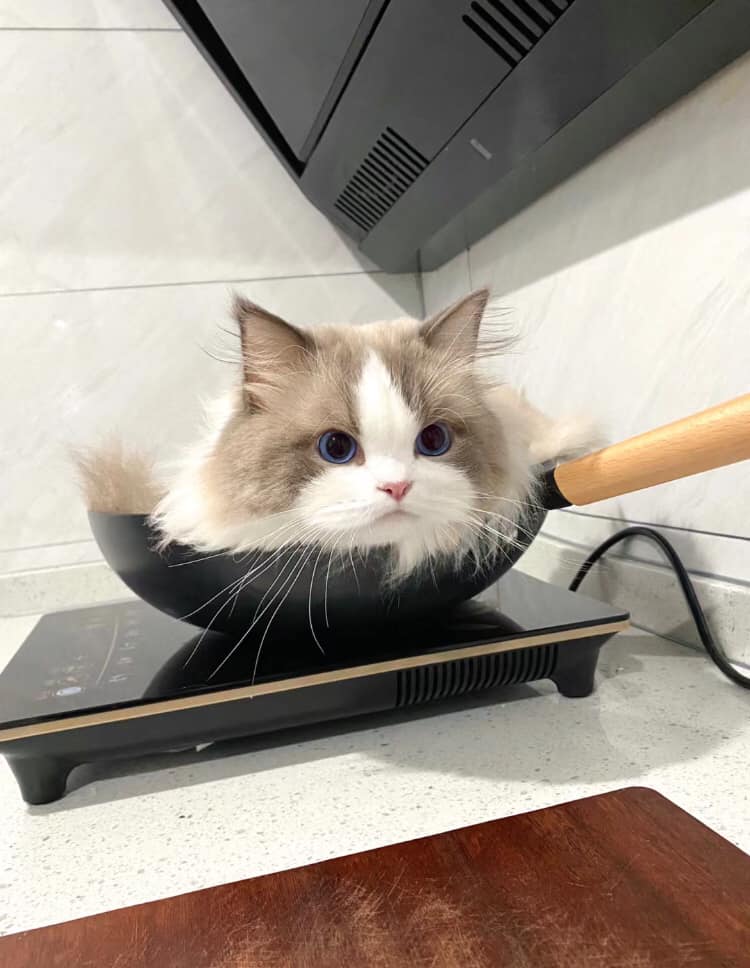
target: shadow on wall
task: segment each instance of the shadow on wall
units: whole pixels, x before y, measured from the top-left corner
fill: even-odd
[[[497,261],[497,251],[513,252],[509,276],[498,272],[493,290],[500,297],[577,263],[750,188],[750,111],[750,55],[744,56],[653,119],[472,248],[474,279],[481,283],[482,267]],[[488,238],[492,239],[492,253],[482,257]]]
[[[411,285],[410,281],[413,277],[412,273],[390,274],[378,270],[368,273],[368,282],[371,282],[384,292],[402,311],[403,316],[421,319],[424,314],[424,302],[418,275],[416,279],[417,285]],[[306,288],[320,290],[320,298],[324,298],[326,290],[331,290],[330,273],[326,276],[310,276],[305,279]],[[358,315],[361,320],[369,322],[381,321],[367,309],[372,299],[372,294],[362,287],[361,306]],[[345,319],[330,319],[330,323],[346,323],[352,321]],[[236,287],[252,293],[252,282],[242,287]],[[304,318],[290,321],[305,324]],[[344,273],[348,275],[359,275],[362,273]],[[390,314],[395,317],[397,313]],[[346,241],[342,234],[342,240]]]
[[[380,288],[394,300],[402,308],[404,317],[424,319],[426,315],[424,293],[420,274],[415,262],[414,271],[417,285],[414,293],[408,292],[405,287],[398,285],[398,279],[410,273],[389,274],[379,270],[370,274],[371,281]]]

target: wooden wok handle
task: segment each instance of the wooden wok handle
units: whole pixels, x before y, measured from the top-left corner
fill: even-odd
[[[750,458],[750,393],[706,410],[556,467],[547,483],[552,492],[548,507],[563,507],[570,504],[584,505],[695,474]]]

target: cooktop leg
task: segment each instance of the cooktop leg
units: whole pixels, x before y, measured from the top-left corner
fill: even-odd
[[[17,757],[9,756],[8,763],[19,785],[22,797],[26,803],[35,805],[48,803],[60,799],[64,794],[69,774],[76,764],[68,760],[49,757]]]

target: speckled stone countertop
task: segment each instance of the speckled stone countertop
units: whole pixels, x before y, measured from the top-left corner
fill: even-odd
[[[4,760],[0,764],[0,933],[8,933],[248,877],[533,809],[628,785],[652,786],[745,850],[750,849],[750,724],[748,693],[721,678],[702,654],[654,637],[630,631],[613,639],[602,652],[597,693],[584,700],[562,699],[548,683],[506,690],[502,694],[286,733],[206,749],[81,768],[71,776],[72,789],[62,801],[43,807],[25,806]],[[8,658],[25,636],[31,619],[0,620],[0,648]]]

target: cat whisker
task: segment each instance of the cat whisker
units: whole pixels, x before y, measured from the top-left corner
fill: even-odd
[[[254,575],[253,570],[251,569],[238,579],[231,582],[209,599],[199,608],[188,614],[183,618],[188,618],[194,615],[224,593],[228,592],[226,599],[214,614],[207,625],[203,630],[195,646],[183,665],[184,669],[195,655],[221,612],[229,603],[230,599],[234,596],[234,600],[230,613],[230,617],[233,612],[241,592]],[[282,547],[274,558],[284,549]]]
[[[271,552],[268,559],[260,564],[251,566],[242,578],[234,594],[233,611],[240,594],[251,580],[259,577],[276,564],[283,554],[297,542],[297,535],[283,542],[278,548]],[[275,534],[298,526],[296,522],[292,522],[273,532]],[[253,563],[264,554],[270,554],[264,549],[260,549],[253,559]],[[280,576],[277,576],[272,585],[278,580]],[[258,607],[262,605],[265,595]]]
[[[242,635],[235,643],[232,648],[208,677],[209,681],[215,677],[221,669],[238,650],[250,634],[253,629],[258,623],[263,616],[272,606],[277,597],[275,594],[272,600],[271,600],[263,611],[259,613],[256,611],[252,621],[246,630]],[[263,640],[262,640],[256,660],[253,676],[253,684],[255,680],[255,674],[257,671],[257,666],[260,650],[262,648]],[[302,549],[299,553],[300,558],[304,551],[304,545]],[[275,617],[276,611],[272,617]],[[299,572],[297,576],[299,578]]]
[[[356,571],[356,567],[354,563],[353,554],[353,550],[356,534],[355,532],[352,532],[349,548],[349,558],[354,578],[357,585],[358,593],[360,589],[359,579]]]
[[[337,515],[343,512],[352,511],[365,510],[370,508],[371,502],[363,500],[356,500],[358,501],[341,502],[323,507],[317,511],[318,517],[325,517]]]
[[[259,559],[267,552],[263,550],[258,551],[252,558],[247,571],[242,582],[234,594],[234,600],[230,614],[232,614],[242,592],[247,586],[252,579],[258,577],[271,567],[281,556],[284,550],[290,546],[290,542],[284,542],[263,566],[259,563]]]
[[[518,546],[518,542],[509,535],[494,528],[481,518],[474,517],[470,520],[477,526],[483,530],[486,534],[490,534],[497,538],[504,543]]]
[[[183,664],[182,668],[185,669],[197,653],[211,628],[218,616],[228,603],[232,593],[232,589],[241,583],[244,577],[244,576],[230,583],[218,593],[200,607],[203,608],[217,597],[229,589],[230,590],[227,598],[215,613],[202,631],[193,649]],[[189,614],[194,615],[200,608]]]
[[[514,499],[501,495],[478,491],[474,491],[475,498],[497,501],[502,501],[519,507],[530,508],[535,511],[540,510],[541,506],[539,503],[527,502]]]
[[[209,598],[199,606],[184,615],[178,617],[179,620],[184,621],[194,616],[203,609],[214,601],[228,589],[233,587],[240,579],[235,579],[223,588]]]
[[[254,546],[244,551],[240,549],[233,550],[229,548],[208,554],[202,556],[198,558],[193,558],[187,561],[169,563],[167,567],[172,568],[183,567],[191,565],[199,564],[203,562],[228,555],[233,557],[236,563],[241,563],[243,559],[254,552],[262,553],[264,549],[258,548]],[[280,515],[288,515],[289,511],[282,511],[274,514],[265,516],[263,520]],[[277,534],[282,529],[280,528],[263,537],[265,541]],[[235,555],[241,555],[237,559]]]
[[[512,504],[521,507],[525,507],[537,511],[543,507],[539,501],[526,501],[510,498],[504,495],[497,494],[479,491],[475,492],[477,497],[489,500],[497,501],[497,500]]]
[[[529,540],[533,540],[536,536],[536,532],[528,530],[518,522],[498,512],[494,512],[479,508],[467,508],[473,512],[478,512],[487,516],[500,519],[513,527],[517,531],[529,538]]]
[[[264,561],[252,566],[245,574],[242,579],[240,586],[236,589],[235,598],[238,599],[240,595],[251,582],[264,574],[270,569],[274,567],[284,555],[287,552],[294,547],[294,541],[289,541],[282,544],[277,550],[273,552],[268,560]]]
[[[511,558],[506,547],[506,543],[502,543],[498,545],[493,542],[492,545],[492,549],[493,553],[499,553],[503,555],[508,562],[511,562]],[[473,530],[476,536],[480,541],[484,536],[483,529],[478,525],[469,525]],[[477,570],[481,570],[479,563]]]
[[[525,549],[527,546],[523,543],[500,532],[493,528],[485,522],[478,519],[472,519],[471,523],[482,530],[485,534],[490,534],[499,539],[501,546],[506,545],[518,549]]]
[[[198,558],[194,558],[187,561],[168,563],[168,568],[176,568],[199,564],[206,561],[229,554],[225,549],[217,552],[205,555]]]
[[[260,641],[256,655],[251,682],[254,686],[256,680],[257,672],[264,644],[274,619],[284,604],[308,562],[314,551],[314,545],[305,556],[301,562],[298,570],[291,580],[285,593],[278,603],[267,624]],[[304,553],[300,552],[300,557]]]
[[[332,567],[334,551],[336,547],[336,540],[335,538],[329,556],[324,587],[324,615],[326,628],[330,630],[330,625],[328,609],[328,592],[331,568]]]
[[[282,552],[296,541],[296,537],[294,534],[277,544],[266,547],[255,547],[247,549],[246,556],[252,555],[249,567],[253,574],[256,574],[255,568],[261,568],[264,564],[270,567],[277,558],[276,552]],[[283,533],[299,527],[298,521],[293,521],[280,527],[264,537],[264,541],[269,541],[273,538],[278,539]],[[272,557],[262,564],[260,560],[265,555],[271,555]]]
[[[295,541],[290,548],[288,557],[271,583],[264,593],[254,612],[252,622],[254,626],[272,608],[280,593],[286,585],[289,578],[299,563],[300,557],[315,549],[315,545],[302,541]]]
[[[484,515],[490,517],[496,518],[505,522],[515,530],[526,535],[531,539],[535,537],[535,533],[527,530],[517,521],[498,512],[493,512],[483,508],[473,507],[457,500],[452,502],[450,499],[441,499],[431,502],[423,500],[420,505],[422,509],[439,511],[448,508],[459,510],[461,514],[455,523],[460,524],[463,517],[463,513],[467,511]],[[512,534],[506,534],[505,540],[512,541]]]
[[[293,570],[295,559],[295,549],[303,547],[299,543],[295,542],[290,551],[288,556],[281,566],[278,572],[265,590],[261,598],[256,607],[252,621],[254,624],[264,613],[268,609],[264,608],[266,601],[270,598],[271,604],[275,599],[277,585],[284,583],[289,569]]]
[[[322,654],[325,655],[325,651],[318,638],[314,628],[312,613],[312,599],[316,570],[321,557],[325,549],[325,544],[321,544],[317,557],[314,562],[311,576],[309,593],[308,598],[308,619],[312,637]]]
[[[449,507],[481,514],[501,520],[505,522],[520,533],[526,535],[531,541],[536,536],[536,532],[533,532],[524,527],[518,520],[508,517],[500,512],[494,511],[484,508],[475,507],[465,504],[461,501],[442,498],[431,503],[427,500],[423,499],[421,503],[422,507],[431,510],[439,510],[442,508]]]
[[[477,521],[473,524],[487,539],[487,552],[493,552],[500,549],[510,548],[521,549],[527,545],[507,536],[507,535],[492,528],[484,522]]]
[[[205,346],[201,345],[199,347],[204,353],[215,361],[232,365],[236,365],[240,362],[239,358],[227,358],[219,356],[214,353]]]
[[[316,536],[320,533],[318,529],[309,528],[301,533],[295,534],[293,539],[285,544],[279,551],[283,552],[298,545],[303,551],[306,547],[305,543],[308,538],[312,536]],[[257,616],[267,597],[272,591],[277,582],[282,579],[289,565],[295,559],[292,553],[287,561],[283,564],[279,573],[265,592],[261,600],[256,609],[255,617]],[[278,561],[280,555],[276,554],[272,558],[270,562],[266,563],[266,566],[256,573],[253,577],[257,577]]]

